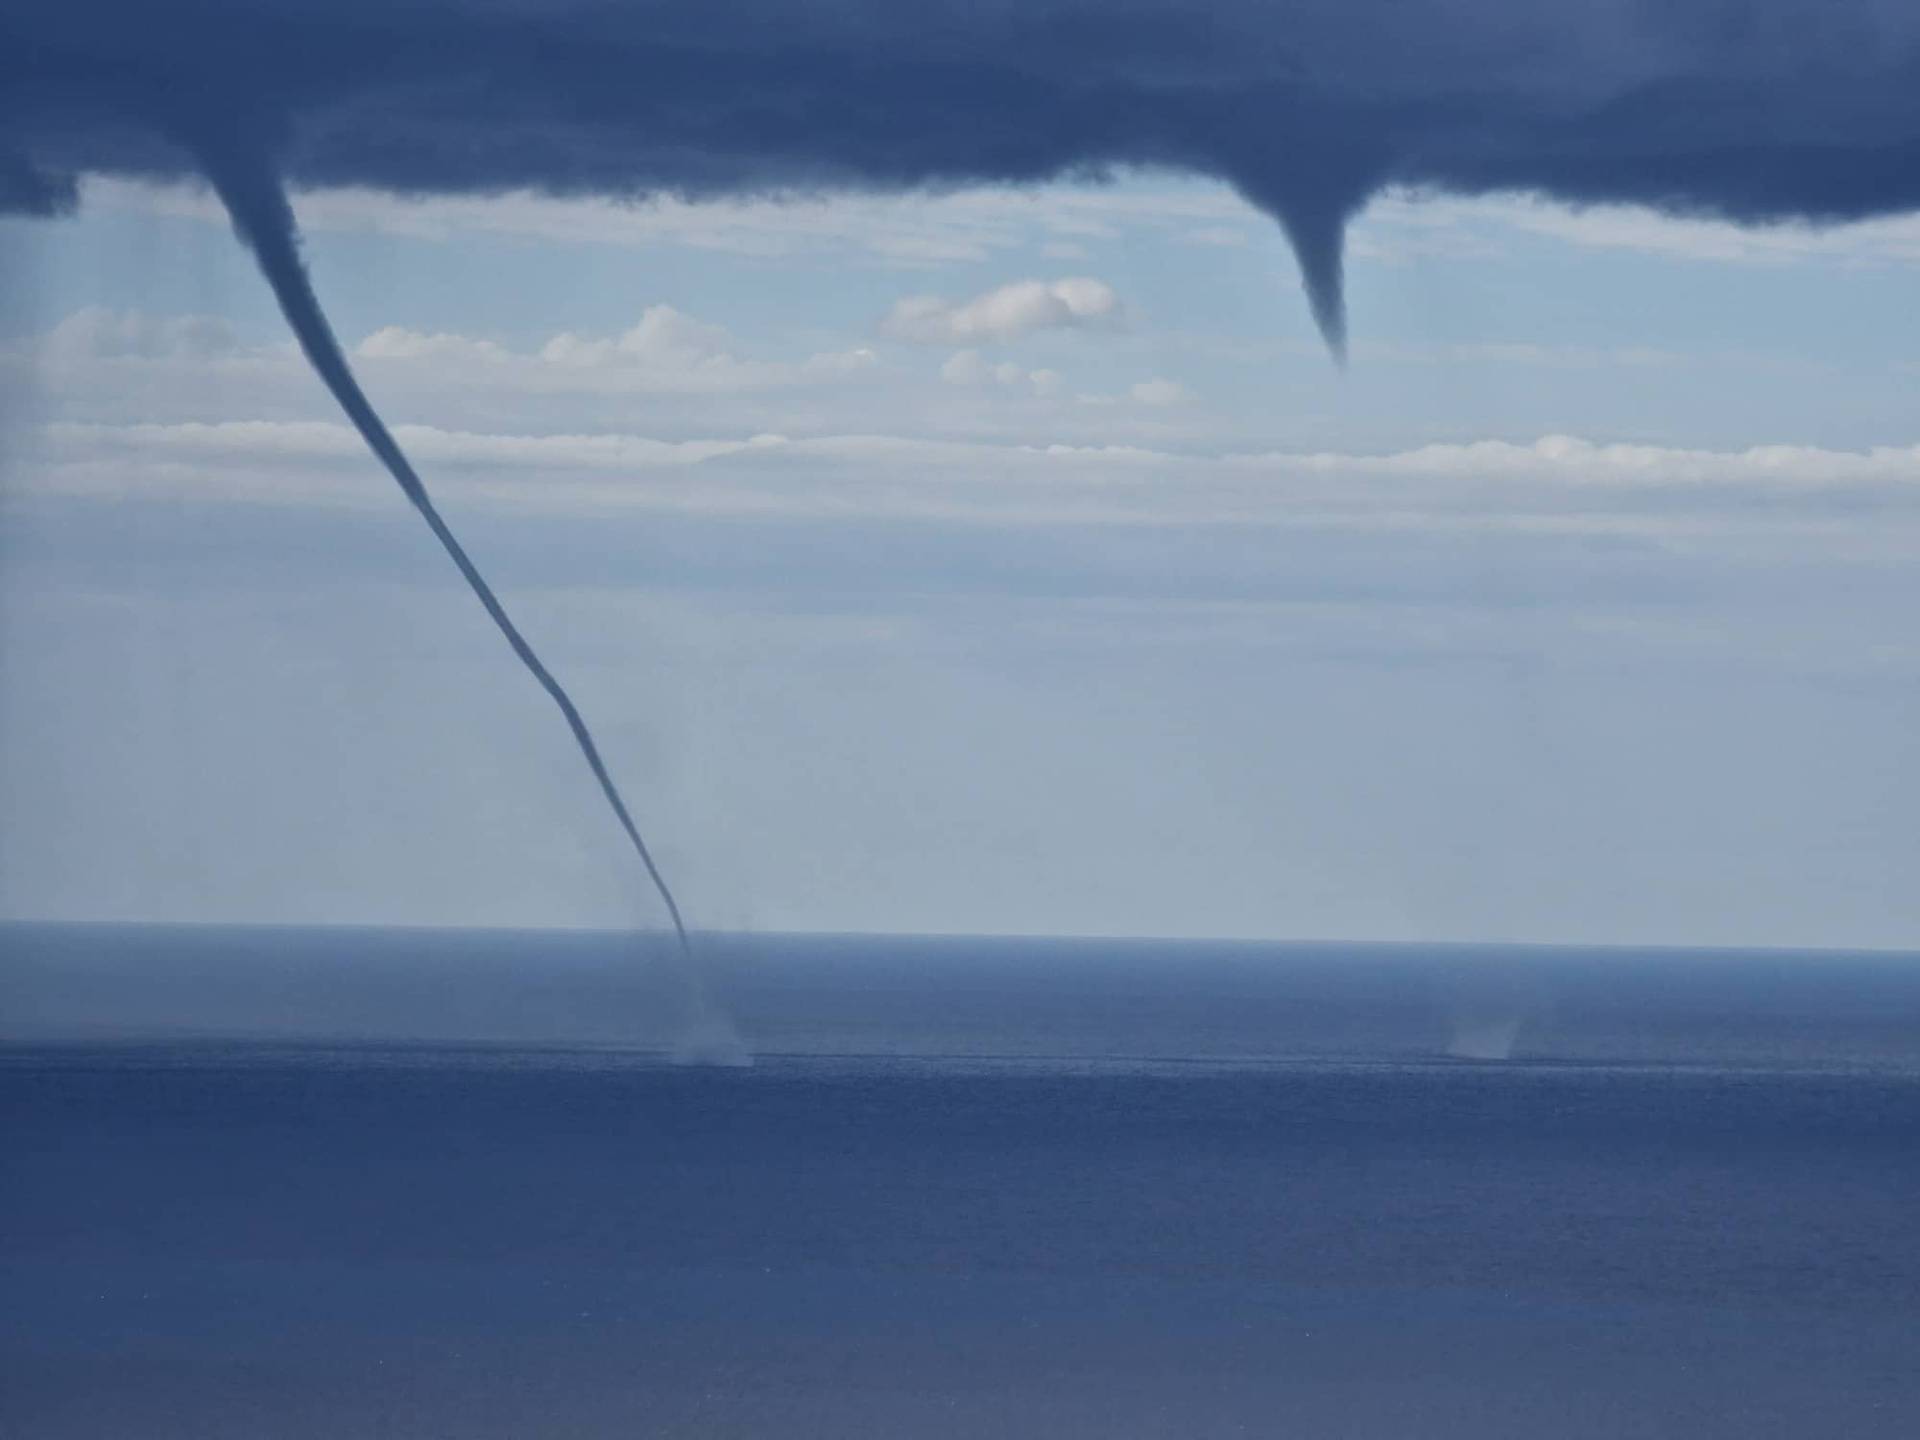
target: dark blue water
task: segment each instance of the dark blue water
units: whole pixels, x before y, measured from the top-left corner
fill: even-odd
[[[669,974],[617,938],[13,928],[1,932],[0,1435],[29,1437],[1090,1436],[1915,1436],[1920,1419],[1920,972],[1902,957],[891,941],[709,940],[715,977],[757,1058],[751,1069],[670,1064],[679,994]],[[1507,1061],[1454,1059],[1463,1037],[1508,1041]]]

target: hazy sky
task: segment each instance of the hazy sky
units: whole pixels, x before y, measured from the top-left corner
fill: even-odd
[[[1376,199],[1351,239],[1352,366],[1327,362],[1276,227],[1218,185],[1139,174],[1116,186],[775,205],[301,195],[316,281],[369,389],[494,582],[581,703],[696,926],[871,930],[1920,946],[1920,435],[1920,218],[1773,232],[1520,200]],[[564,729],[295,352],[255,271],[204,192],[93,181],[76,219],[0,221],[0,627],[0,912],[19,917],[590,925],[659,918]]]

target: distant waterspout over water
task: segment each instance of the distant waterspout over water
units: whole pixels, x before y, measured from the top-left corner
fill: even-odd
[[[1448,1031],[1443,1051],[1453,1058],[1500,1062],[1512,1058],[1524,1034],[1551,1015],[1553,999],[1539,966],[1517,956],[1498,956],[1474,961],[1442,978],[1441,1005]]]
[[[1457,1058],[1481,1060],[1505,1060],[1510,1058],[1522,1027],[1524,1017],[1516,1010],[1503,1013],[1480,1013],[1455,1016],[1446,1050],[1447,1054]]]

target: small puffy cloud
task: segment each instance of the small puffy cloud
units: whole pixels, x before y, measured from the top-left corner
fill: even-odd
[[[646,308],[637,324],[622,332],[605,336],[561,331],[531,352],[511,350],[493,341],[452,333],[425,333],[391,325],[368,335],[354,350],[357,359],[426,367],[426,374],[516,386],[528,392],[583,392],[725,393],[831,381],[868,368],[877,358],[869,348],[817,353],[796,361],[774,361],[743,357],[731,333],[663,304]]]
[[[41,346],[44,357],[55,362],[73,363],[91,360],[210,358],[231,354],[237,347],[233,332],[224,320],[205,315],[155,316],[136,311],[117,311],[101,307],[87,307],[70,315],[45,336]]]
[[[623,363],[647,365],[680,364],[696,366],[729,359],[730,335],[720,327],[699,321],[665,304],[648,307],[637,324],[616,337],[589,337],[566,331],[550,339],[539,352],[542,360],[561,365],[598,366]]]
[[[746,359],[735,353],[736,342],[726,329],[697,320],[665,304],[648,307],[637,324],[615,337],[594,337],[566,331],[545,342],[536,357],[543,366],[562,371],[648,378],[650,388],[681,391],[726,391],[815,382],[853,374],[872,365],[876,356],[869,348],[817,353],[796,364]]]
[[[773,356],[758,355],[726,330],[657,304],[628,329],[606,335],[565,331],[525,349],[480,336],[386,325],[350,344],[353,361],[378,376],[381,387],[406,386],[411,404],[432,393],[453,396],[469,412],[489,413],[501,398],[516,410],[550,403],[545,397],[571,397],[584,403],[642,395],[726,395],[862,384],[879,361],[871,346]],[[0,345],[0,385],[26,383],[36,370],[58,376],[62,405],[68,414],[117,418],[158,418],[163,412],[204,414],[211,399],[223,407],[281,412],[311,393],[305,369],[291,343],[249,344],[237,339],[225,322],[205,316],[160,316],[93,308],[78,311],[40,335]]]
[[[1128,392],[1131,399],[1140,404],[1162,407],[1172,406],[1184,403],[1190,398],[1188,390],[1177,382],[1161,378],[1152,378],[1135,383]]]
[[[974,343],[984,341],[1007,341],[1037,330],[1079,328],[1117,322],[1123,309],[1114,288],[1092,277],[1069,277],[1053,281],[1025,280],[1002,286],[959,303],[933,295],[910,296],[897,301],[882,322],[882,331],[893,338],[924,343]]]
[[[941,366],[941,378],[951,384],[967,387],[978,387],[990,385],[1029,387],[1035,394],[1045,396],[1058,393],[1064,381],[1059,372],[1046,368],[1030,370],[1011,362],[989,362],[977,350],[967,349],[956,352]]]
[[[1098,407],[1111,407],[1129,405],[1165,408],[1186,404],[1193,398],[1190,391],[1176,381],[1156,377],[1134,383],[1124,393],[1082,393],[1077,398],[1082,405]]]
[[[509,358],[507,351],[495,342],[449,333],[426,333],[389,325],[369,335],[356,347],[355,356],[365,359],[413,361],[475,361],[491,364],[501,363]]]

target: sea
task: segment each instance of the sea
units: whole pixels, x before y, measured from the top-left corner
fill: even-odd
[[[545,1440],[549,1437],[1297,1437],[1301,1438],[1920,1437],[1920,956],[1878,953],[699,934],[691,969],[661,937],[604,933],[9,924],[0,927],[0,1436],[22,1440]]]

